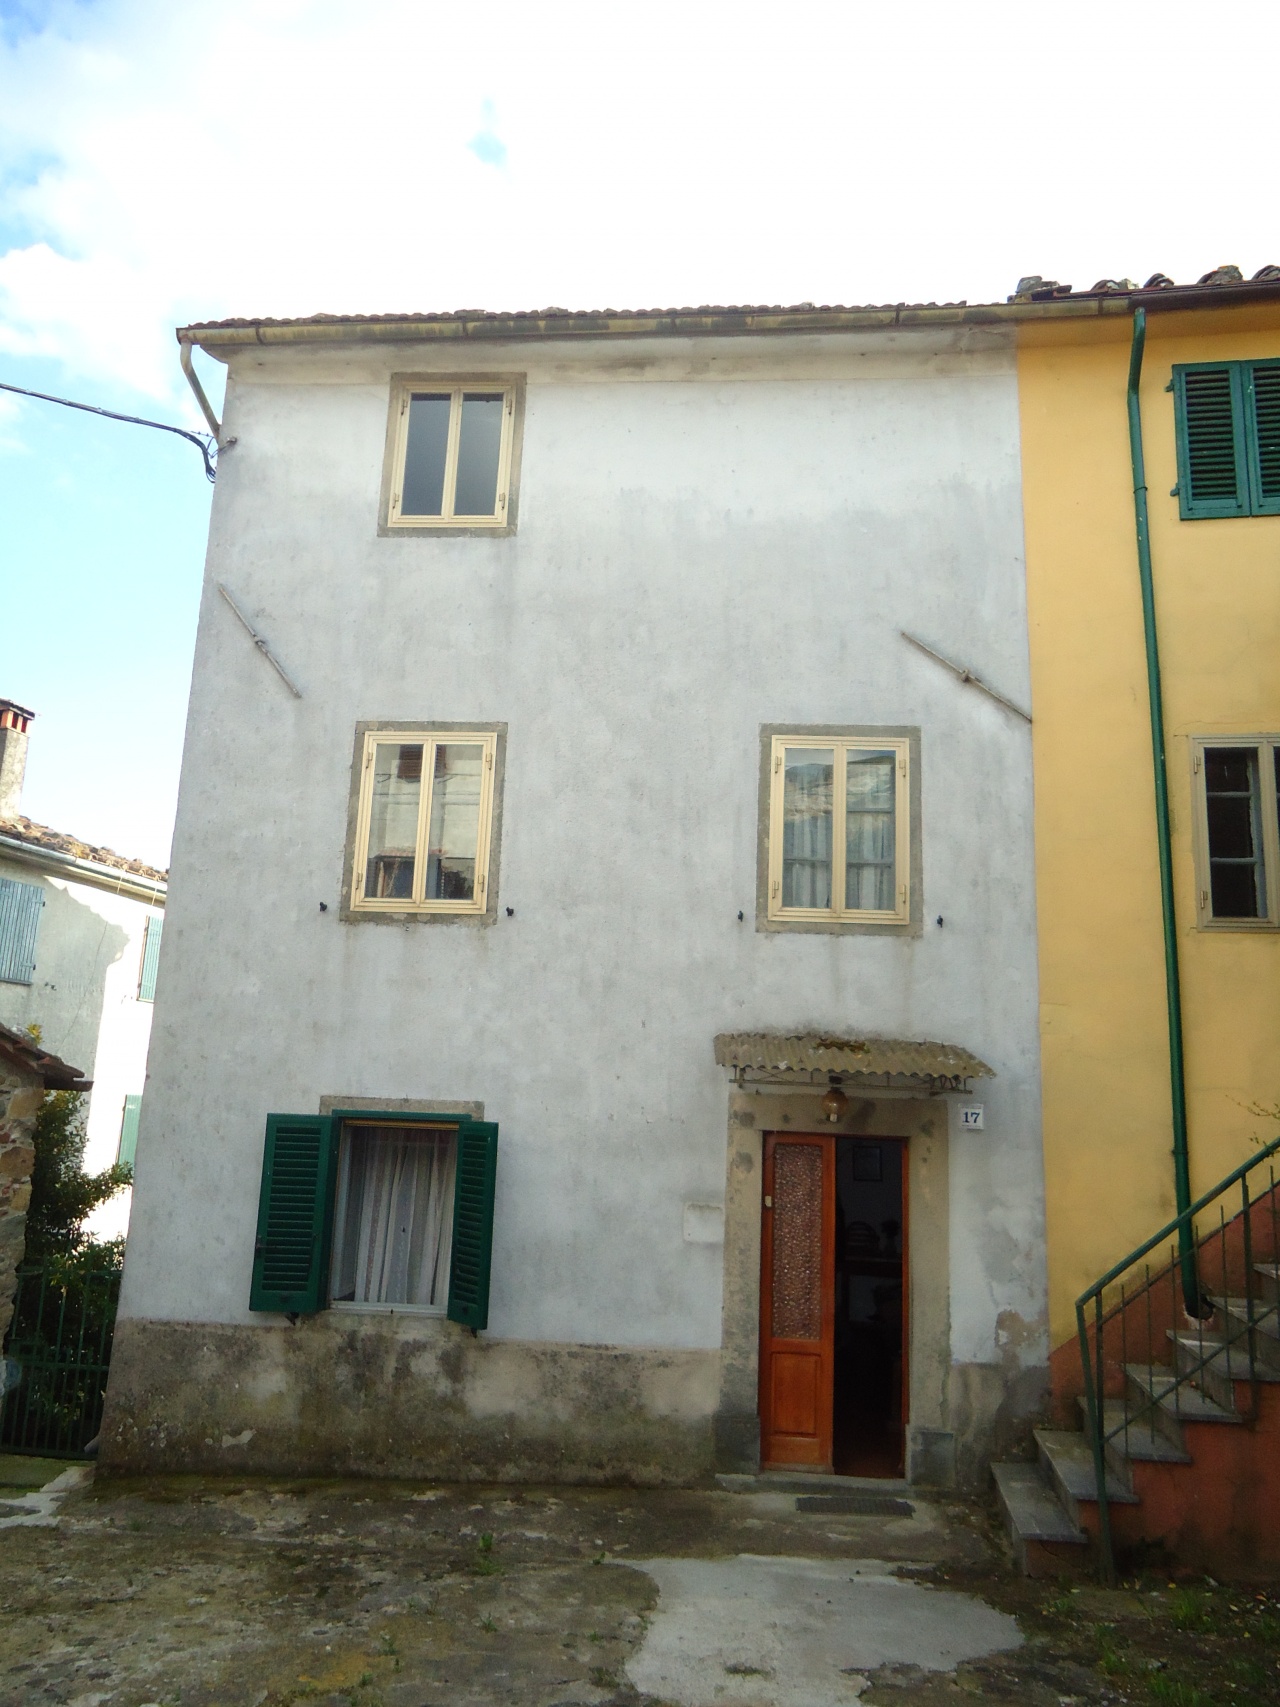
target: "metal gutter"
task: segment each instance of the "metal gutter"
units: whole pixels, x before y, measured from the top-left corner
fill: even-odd
[[[1139,389],[1146,332],[1145,309],[1140,305],[1134,312],[1127,394],[1127,404],[1139,573],[1141,588],[1153,761],[1162,912],[1172,1113],[1175,1197],[1178,1216],[1185,1216],[1191,1203],[1182,1012],[1162,694],[1155,607]],[[1196,1264],[1194,1234],[1189,1221],[1180,1222],[1179,1253],[1183,1298],[1188,1314],[1196,1318],[1201,1313],[1201,1294]]]
[[[0,853],[17,859],[34,867],[108,892],[121,894],[163,908],[167,897],[167,885],[109,866],[0,834]]]
[[[221,441],[222,429],[209,401],[198,376],[194,369],[190,341],[180,340],[180,364],[203,415],[216,441]]]

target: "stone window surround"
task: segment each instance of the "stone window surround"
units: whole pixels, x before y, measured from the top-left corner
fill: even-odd
[[[489,720],[404,719],[358,720],[355,731],[345,835],[339,917],[343,923],[361,924],[485,927],[497,922],[508,723]],[[486,903],[483,912],[437,913],[413,910],[376,912],[353,909],[354,863],[362,784],[362,765],[365,735],[385,731],[435,733],[493,733],[496,737],[493,772],[487,877],[485,889]]]
[[[921,936],[924,931],[920,727],[902,725],[773,723],[760,726],[757,846],[756,925],[757,932],[850,935]],[[812,920],[769,918],[769,835],[771,812],[771,755],[773,738],[789,736],[844,738],[859,737],[906,740],[909,745],[909,894],[908,919],[905,923],[819,917]]]

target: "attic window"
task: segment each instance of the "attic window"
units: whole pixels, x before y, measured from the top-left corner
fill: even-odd
[[[390,488],[386,520],[390,529],[453,529],[492,528],[508,526],[517,388],[513,382],[431,380],[400,380],[393,385],[390,445]]]
[[[1280,513],[1280,360],[1255,362],[1241,361],[1175,366],[1173,370],[1178,466],[1178,494],[1181,519],[1204,519]]]

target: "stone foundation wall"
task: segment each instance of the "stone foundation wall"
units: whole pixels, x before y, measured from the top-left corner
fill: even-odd
[[[16,1270],[24,1254],[27,1211],[31,1193],[31,1177],[34,1160],[34,1128],[43,1093],[42,1079],[11,1064],[0,1062],[0,1343],[9,1328],[16,1288]]]
[[[688,1485],[707,1478],[715,1468],[715,1420],[720,1384],[719,1351],[661,1350],[488,1340],[442,1320],[328,1312],[290,1326],[273,1321],[244,1327],[122,1319],[116,1330],[98,1462],[106,1473],[251,1473],[277,1475],[353,1475],[454,1480]]]

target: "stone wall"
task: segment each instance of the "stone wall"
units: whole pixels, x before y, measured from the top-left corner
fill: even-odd
[[[31,1176],[34,1159],[34,1126],[44,1090],[41,1076],[10,1062],[0,1061],[0,1342],[9,1328],[16,1285],[16,1271],[24,1253],[26,1216],[31,1193]]]
[[[246,1473],[291,1476],[439,1477],[448,1480],[685,1485],[709,1479],[714,1467],[713,1421],[721,1378],[717,1351],[569,1345],[489,1340],[439,1318],[329,1310],[290,1326],[279,1320],[248,1326],[125,1319],[117,1322],[99,1461],[104,1473]]]

